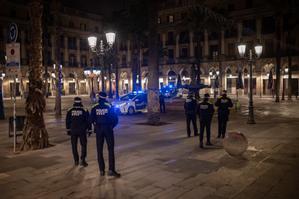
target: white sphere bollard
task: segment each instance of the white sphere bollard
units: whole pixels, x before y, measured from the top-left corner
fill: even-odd
[[[243,134],[239,132],[229,132],[227,137],[224,139],[223,144],[225,151],[232,156],[241,156],[247,149],[248,145],[248,141],[244,134]]]

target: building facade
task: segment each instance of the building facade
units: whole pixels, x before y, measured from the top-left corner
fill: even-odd
[[[160,74],[159,81],[161,86],[170,84],[176,85],[179,74],[183,84],[189,84],[191,80],[191,65],[198,64],[197,60],[200,59],[201,83],[212,87],[201,91],[213,93],[220,88],[215,88],[215,80],[219,79],[221,89],[226,89],[231,94],[236,94],[238,72],[242,71],[244,87],[237,93],[247,95],[249,88],[249,68],[248,61],[239,57],[236,45],[241,41],[251,45],[259,41],[263,46],[263,55],[253,63],[253,94],[261,96],[268,96],[273,93],[273,89],[269,89],[268,83],[271,70],[275,82],[276,50],[276,23],[275,12],[272,8],[265,6],[254,0],[245,1],[231,0],[226,6],[230,18],[233,22],[233,26],[228,30],[213,31],[206,29],[199,31],[188,30],[178,26],[191,9],[197,5],[196,0],[170,0],[162,2],[162,8],[159,12],[158,25],[160,45],[163,52],[160,58]],[[115,69],[88,76],[83,75],[85,69],[99,64],[99,59],[90,51],[87,41],[87,36],[94,35],[103,38],[103,16],[87,13],[60,5],[59,10],[59,41],[60,56],[58,59],[62,66],[62,95],[90,95],[93,86],[95,92],[101,90],[103,78],[106,90],[110,87],[114,94],[117,80],[115,73],[119,75],[119,95],[124,94],[133,90],[135,84],[139,85],[138,89],[147,89],[148,75],[148,51],[146,41],[141,49],[133,40],[117,41],[118,74]],[[17,40],[21,47],[21,67],[16,79],[17,85],[17,96],[25,96],[28,90],[28,60],[30,51],[29,47],[30,39],[28,5],[11,1],[4,1],[0,15],[0,57],[4,57],[8,33],[8,27],[10,23],[16,23],[19,28],[19,36]],[[53,4],[45,5],[46,24],[44,21],[43,50],[44,78],[48,85],[47,90],[50,95],[55,95],[56,90],[53,64],[55,59],[55,41],[53,19]],[[282,54],[281,63],[281,91],[288,89],[288,60],[286,44],[287,32],[283,27],[281,42],[281,50]],[[299,70],[299,52],[295,50],[292,54],[292,94],[298,94]],[[1,70],[7,74],[3,80],[3,91],[4,97],[11,97],[13,88],[13,77],[9,75],[9,69],[1,60]],[[218,0],[207,1],[210,8],[223,2]],[[294,40],[293,45],[295,49],[299,49],[298,40]],[[284,24],[288,18],[283,18]],[[110,76],[106,73],[110,71]],[[102,78],[102,74],[107,74]]]
[[[251,45],[259,41],[263,46],[263,51],[262,56],[253,62],[253,95],[268,96],[273,93],[274,83],[271,90],[268,84],[270,71],[272,71],[275,82],[276,48],[277,42],[275,38],[275,30],[276,21],[274,8],[260,4],[259,1],[229,1],[230,3],[225,5],[229,13],[229,17],[233,22],[233,26],[229,30],[209,31],[208,29],[198,32],[188,30],[178,26],[186,16],[188,12],[198,4],[193,0],[178,0],[176,1],[164,1],[164,8],[160,11],[158,20],[160,40],[162,48],[165,53],[160,58],[160,85],[176,84],[176,82],[179,74],[182,80],[182,84],[186,84],[190,83],[192,64],[196,64],[196,60],[200,57],[201,83],[211,86],[211,89],[206,89],[201,92],[209,92],[213,93],[215,89],[214,83],[217,76],[220,80],[220,87],[227,90],[231,94],[237,94],[236,84],[237,86],[238,71],[242,71],[244,89],[240,90],[239,94],[248,94],[249,86],[249,65],[248,61],[239,57],[237,49],[237,44],[241,41]],[[125,41],[120,49],[120,88],[124,91],[132,89],[133,79],[139,81],[137,77],[133,78],[132,66],[135,48],[133,41]],[[282,54],[281,65],[281,91],[287,93],[288,85],[288,61],[286,45],[287,31],[283,29],[281,41],[281,50]],[[147,48],[143,48],[139,53],[139,57],[141,68],[137,76],[141,76],[141,87],[146,90],[148,69],[147,64]],[[293,95],[298,95],[299,65],[298,50],[292,53],[292,91]],[[207,6],[211,8],[216,5],[221,4],[221,1],[213,0],[215,1],[209,1]],[[293,45],[298,49],[298,41],[294,41]],[[288,18],[283,18],[284,24]]]
[[[43,64],[44,68],[43,75],[44,82],[48,82],[48,88],[45,87],[49,95],[55,95],[56,90],[55,81],[56,77],[55,73],[55,46],[59,45],[59,52],[60,56],[58,59],[62,67],[62,95],[88,95],[91,91],[91,85],[94,85],[94,90],[97,91],[100,89],[100,82],[98,79],[98,74],[92,78],[84,75],[84,69],[97,64],[97,60],[94,54],[90,51],[87,40],[88,36],[93,35],[98,36],[102,36],[102,16],[83,12],[76,9],[66,7],[62,5],[58,5],[58,21],[59,31],[58,35],[60,43],[55,39],[54,31],[55,27],[53,22],[54,14],[53,4],[48,4],[44,3],[43,22]],[[28,68],[30,52],[29,46],[30,42],[29,6],[25,3],[21,3],[17,1],[5,1],[1,3],[2,9],[0,16],[0,40],[1,72],[6,74],[3,80],[3,97],[12,97],[14,85],[14,78],[11,73],[9,66],[5,66],[6,45],[8,42],[8,30],[9,24],[14,23],[18,25],[18,37],[16,42],[20,44],[20,52],[21,58],[20,67],[16,75],[16,96],[26,96],[29,88],[28,73]]]

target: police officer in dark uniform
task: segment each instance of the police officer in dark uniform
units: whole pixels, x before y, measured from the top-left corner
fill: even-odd
[[[230,110],[228,109],[233,107],[233,104],[230,98],[226,96],[228,95],[227,94],[226,90],[223,90],[222,95],[217,100],[215,104],[216,107],[218,107],[218,138],[223,137],[221,138],[225,138],[227,123],[227,121],[229,120],[229,116]]]
[[[198,106],[198,113],[200,120],[200,148],[203,148],[203,144],[204,130],[206,129],[207,136],[207,140],[206,145],[210,146],[212,145],[210,141],[210,132],[212,119],[214,111],[214,107],[213,104],[209,103],[210,94],[205,94],[204,97],[203,102],[201,102]]]
[[[116,172],[115,167],[114,144],[114,136],[113,129],[118,123],[118,118],[113,108],[110,103],[106,100],[107,96],[106,92],[99,92],[99,102],[95,105],[93,107],[91,111],[90,121],[94,126],[96,134],[96,139],[98,158],[98,162],[101,176],[105,176],[105,165],[103,155],[103,150],[104,140],[106,140],[108,148],[109,162],[109,170],[108,175],[111,176],[120,177],[120,174]]]
[[[84,109],[81,100],[81,98],[77,97],[75,97],[73,107],[71,108],[67,111],[66,120],[66,126],[68,134],[69,135],[71,136],[72,151],[74,160],[76,166],[79,165],[79,157],[77,148],[78,138],[79,138],[81,146],[81,162],[80,164],[85,167],[89,165],[87,164],[86,160],[87,150],[87,132],[91,133],[91,126],[89,122],[89,113],[87,109]]]
[[[166,112],[165,105],[165,98],[163,94],[164,93],[160,93],[159,97],[160,111],[161,113],[165,113]]]
[[[194,131],[194,136],[198,136],[198,131],[196,121],[197,103],[197,102],[194,98],[194,97],[193,93],[189,93],[189,94],[184,104],[185,114],[186,116],[187,132],[188,137],[192,136],[191,135],[190,123],[192,122]]]

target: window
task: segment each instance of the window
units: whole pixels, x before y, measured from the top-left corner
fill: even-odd
[[[274,17],[264,17],[262,20],[262,34],[270,34],[275,32],[275,21]]]
[[[126,65],[126,55],[122,55],[122,67],[126,67],[127,63]]]
[[[179,42],[182,43],[189,43],[189,33],[187,32],[181,32],[179,38]]]
[[[174,23],[174,16],[173,15],[169,15],[168,18],[168,23]]]
[[[188,56],[188,48],[182,48],[181,51],[181,58],[187,58]]]
[[[85,56],[81,56],[81,63],[82,67],[86,67],[87,65],[87,57]]]
[[[232,57],[235,56],[235,44],[233,43],[229,43],[228,46],[228,56]]]
[[[70,54],[69,57],[69,66],[74,67],[76,66],[76,56],[74,54]]]
[[[183,12],[182,14],[181,12],[181,20],[183,20],[187,17],[187,13]]]
[[[271,57],[274,53],[274,49],[273,40],[271,39],[266,39],[265,42],[265,56],[267,57]]]
[[[256,30],[256,20],[254,19],[250,20],[247,20],[243,21],[243,36],[249,36],[255,34]]]
[[[168,32],[168,37],[167,35],[168,38],[167,45],[174,45],[175,42],[174,37],[174,33],[172,32]]]
[[[173,59],[174,57],[174,50],[172,49],[168,49],[168,57],[169,59]]]
[[[159,16],[158,19],[157,23],[160,24],[161,24],[161,18]]]
[[[216,59],[218,56],[218,45],[210,45],[209,48],[209,58],[212,59]]]
[[[209,40],[218,40],[219,38],[219,33],[217,32],[211,32],[209,35]]]
[[[66,47],[64,45],[64,36],[60,36],[60,47],[62,48]]]
[[[88,50],[88,46],[87,41],[86,39],[80,39],[80,50]]]
[[[76,42],[76,38],[74,37],[69,37],[68,40],[68,48],[71,49],[77,49]]]

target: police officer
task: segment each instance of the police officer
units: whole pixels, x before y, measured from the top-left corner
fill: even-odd
[[[103,150],[104,140],[106,140],[108,148],[109,162],[109,170],[108,175],[111,176],[120,177],[120,174],[116,172],[115,167],[114,144],[114,137],[113,128],[118,124],[118,118],[111,104],[107,102],[106,97],[107,99],[107,94],[104,92],[99,92],[99,102],[93,106],[91,111],[90,122],[94,125],[96,134],[96,139],[98,158],[98,162],[101,176],[105,176],[105,165],[103,155]]]
[[[160,111],[161,113],[165,113],[166,112],[165,107],[165,98],[163,94],[164,93],[160,93],[159,97]]]
[[[216,107],[218,107],[218,138],[221,138],[219,137],[225,138],[227,123],[227,121],[229,120],[229,116],[230,110],[228,109],[233,107],[233,104],[230,98],[226,96],[228,95],[227,94],[226,90],[223,90],[222,94],[217,100],[215,104]]]
[[[190,137],[191,135],[190,122],[192,122],[194,131],[194,136],[196,136],[198,135],[198,131],[196,121],[197,102],[194,98],[194,97],[193,93],[189,93],[186,100],[184,104],[185,113],[186,117],[187,131],[187,136]]]
[[[85,167],[88,166],[87,161],[86,163],[87,147],[87,131],[91,132],[91,126],[89,122],[89,113],[87,109],[84,109],[81,100],[81,98],[77,97],[75,97],[73,107],[71,108],[67,111],[66,120],[66,126],[68,134],[69,135],[71,136],[72,151],[74,160],[76,166],[79,165],[79,157],[77,148],[78,138],[79,138],[81,146],[81,162],[80,164]]]
[[[200,120],[200,148],[203,148],[203,144],[204,130],[206,129],[207,136],[207,140],[206,145],[210,146],[212,145],[210,141],[210,135],[211,123],[214,111],[214,107],[213,104],[209,103],[210,96],[209,94],[205,94],[204,97],[203,102],[201,102],[198,106],[198,113]]]

